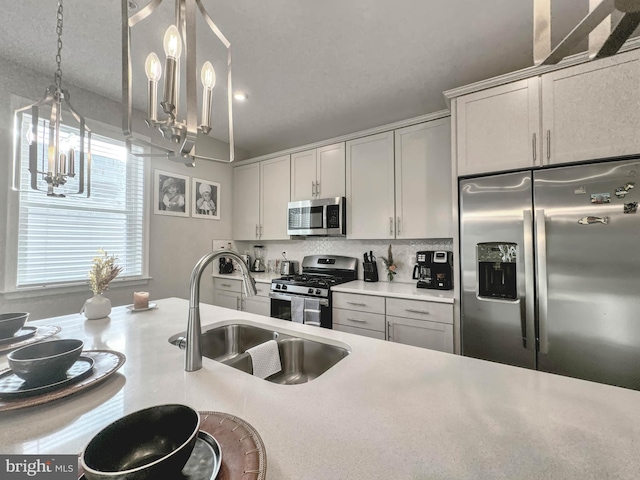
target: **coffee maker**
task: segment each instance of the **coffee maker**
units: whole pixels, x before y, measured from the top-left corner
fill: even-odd
[[[453,289],[453,253],[446,251],[420,251],[416,253],[416,264],[414,267],[412,278],[419,281],[417,283],[417,288],[421,288],[447,290]]]

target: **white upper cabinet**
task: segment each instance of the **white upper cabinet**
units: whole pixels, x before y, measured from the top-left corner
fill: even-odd
[[[304,200],[319,198],[341,197],[345,196],[345,143],[339,143],[315,149],[296,153],[291,156],[291,201]]]
[[[260,162],[261,179],[260,192],[260,211],[261,223],[259,228],[260,240],[281,240],[290,238],[287,234],[287,209],[290,196],[290,155],[280,157]]]
[[[545,154],[544,163],[556,164],[635,154],[640,153],[640,53],[636,50],[542,75],[542,113]]]
[[[234,168],[234,192],[233,197],[234,201],[233,206],[234,213],[233,218],[233,232],[235,240],[254,240],[259,239],[260,213],[260,163],[253,163],[247,165],[239,166]]]
[[[290,238],[287,234],[287,205],[289,201],[290,181],[290,155],[279,157],[234,168],[234,239],[239,240],[281,240]]]
[[[539,79],[535,77],[459,97],[456,101],[457,161],[458,175],[465,175],[537,166],[541,165],[539,130],[540,126],[539,105]]]
[[[352,239],[387,239],[395,237],[394,184],[394,135],[391,131],[346,142],[346,186],[347,208],[347,238]]]
[[[451,192],[451,122],[449,117],[428,122],[400,129],[395,131],[395,187],[396,239],[439,238],[447,238],[451,236],[452,207]]]
[[[547,73],[540,76],[465,95],[456,99],[457,170],[459,176],[615,157],[640,154],[640,136],[637,131],[640,124],[640,50],[634,50],[606,58],[584,63]]]

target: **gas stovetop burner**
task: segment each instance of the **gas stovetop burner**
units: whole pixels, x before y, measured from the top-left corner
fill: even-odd
[[[315,286],[327,288],[334,285],[352,280],[350,279],[342,279],[337,277],[309,275],[303,274],[301,275],[292,275],[284,276],[278,279],[272,280],[275,282],[291,285],[310,286],[317,287]]]

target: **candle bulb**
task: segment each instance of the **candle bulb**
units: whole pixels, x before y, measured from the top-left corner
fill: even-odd
[[[76,176],[75,175],[75,151],[74,149],[70,149],[68,153],[68,175],[72,177]]]
[[[66,154],[62,153],[61,153],[59,157],[59,161],[60,165],[58,174],[65,175],[67,174],[67,158]]]
[[[149,307],[149,292],[134,292],[133,296],[134,300],[133,305],[134,309],[145,309]]]

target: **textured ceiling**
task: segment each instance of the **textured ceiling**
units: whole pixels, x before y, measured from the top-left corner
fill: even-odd
[[[249,101],[233,104],[236,145],[255,156],[269,153],[445,109],[443,91],[532,65],[532,0],[320,0],[202,0],[206,8],[232,45],[234,90],[248,91]],[[121,97],[120,0],[64,0],[63,80],[118,101]],[[8,2],[3,11],[0,55],[54,77],[56,43],[55,22],[57,0],[24,0]],[[164,21],[153,27],[142,23],[134,29],[133,42],[138,51],[134,60],[141,64],[152,47],[162,59],[161,38],[172,17],[173,1],[165,0],[157,14]],[[554,45],[588,12],[588,0],[553,0],[552,33]],[[225,51],[209,37],[198,49],[198,63],[211,58],[217,71],[219,85],[225,85]],[[140,110],[146,110],[146,84],[140,65],[134,89],[134,104]],[[224,110],[214,113],[215,137],[226,140]],[[137,0],[140,7],[148,0]],[[215,100],[225,100],[220,93]]]

